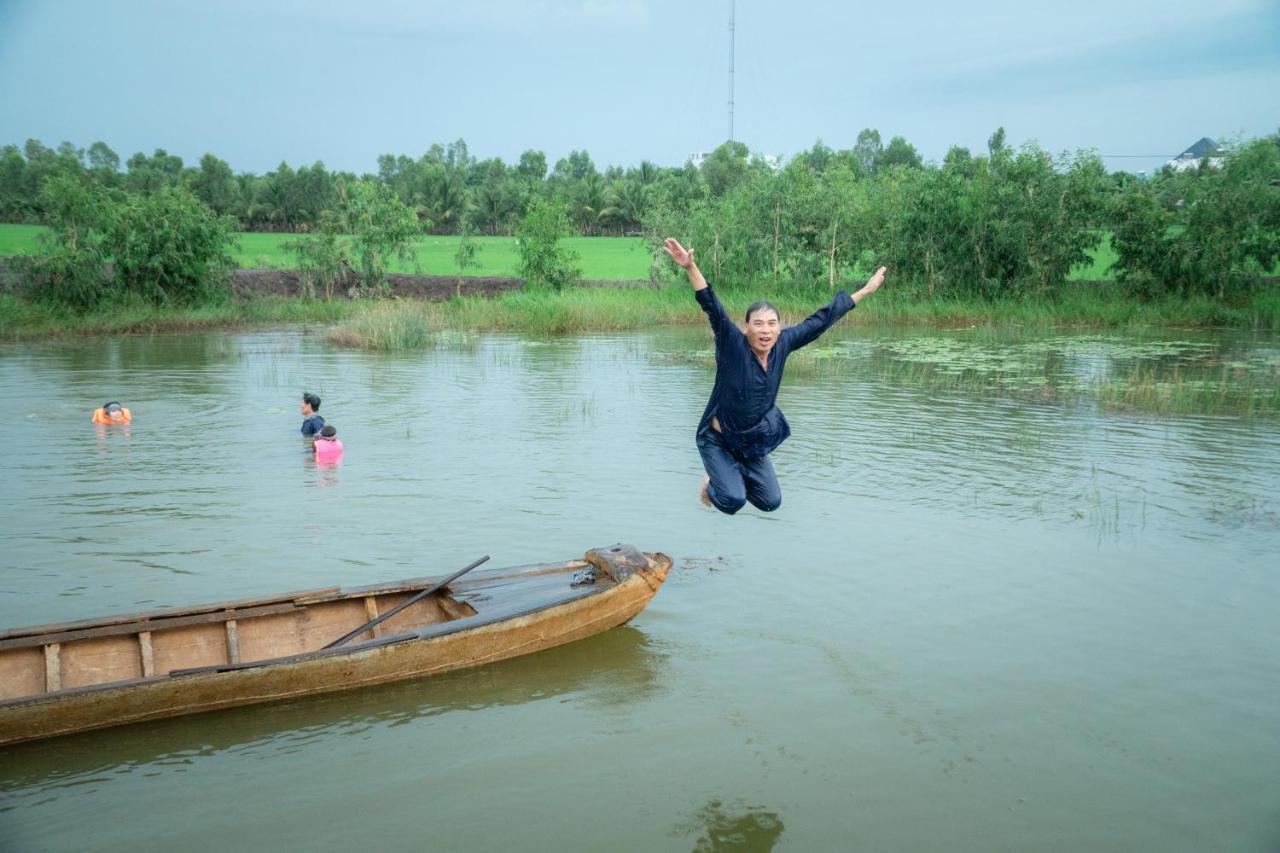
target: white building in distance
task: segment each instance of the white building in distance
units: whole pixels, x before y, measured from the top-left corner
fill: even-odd
[[[1221,168],[1224,160],[1221,148],[1211,139],[1203,137],[1175,158],[1167,161],[1165,165],[1176,171],[1180,172],[1199,167],[1202,161],[1207,160],[1207,165],[1211,168]]]

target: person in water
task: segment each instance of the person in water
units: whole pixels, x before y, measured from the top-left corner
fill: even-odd
[[[327,463],[336,462],[341,459],[344,451],[342,442],[337,438],[335,426],[326,424],[315,437],[314,450],[317,463]]]
[[[717,370],[713,391],[697,428],[696,441],[705,470],[701,496],[703,503],[731,515],[748,503],[768,513],[781,505],[781,491],[769,454],[790,435],[790,427],[775,402],[788,354],[814,341],[866,297],[876,292],[884,281],[885,267],[880,267],[853,297],[841,289],[831,302],[797,325],[783,327],[777,309],[768,302],[756,302],[746,310],[745,332],[734,324],[694,261],[694,251],[667,237],[662,249],[686,272],[698,302],[707,315],[714,334]]]
[[[318,413],[321,403],[320,398],[315,394],[309,392],[302,394],[301,412],[304,418],[301,428],[301,432],[304,437],[314,436],[320,432],[325,424],[325,420]]]
[[[131,411],[123,406],[118,402],[109,402],[94,411],[92,418],[93,424],[130,424],[132,419]]]

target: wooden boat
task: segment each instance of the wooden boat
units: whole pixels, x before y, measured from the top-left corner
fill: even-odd
[[[523,655],[581,639],[627,622],[644,608],[666,578],[672,560],[661,553],[645,554],[626,544],[588,551],[583,560],[474,571],[433,590],[440,578],[421,578],[349,589],[331,588],[182,609],[133,614],[0,632],[0,745],[143,721],[421,677]],[[342,645],[325,648],[381,616],[387,618]],[[386,615],[422,593],[428,593],[393,615]],[[596,576],[593,583],[580,583],[584,571]]]

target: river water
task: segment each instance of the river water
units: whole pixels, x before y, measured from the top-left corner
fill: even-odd
[[[797,366],[779,398],[795,434],[774,456],[785,496],[779,512],[723,516],[698,505],[700,466],[691,435],[713,380],[702,329],[541,340],[499,335],[455,336],[430,351],[389,357],[332,349],[317,332],[287,331],[143,336],[3,346],[0,356],[6,451],[0,465],[0,626],[7,627],[452,571],[487,552],[496,566],[565,559],[620,540],[676,558],[666,586],[630,625],[568,647],[442,678],[109,730],[0,750],[0,850],[624,850],[1277,851],[1280,841],[1280,429],[1275,419],[1129,414],[1079,400],[912,385],[848,358],[839,369]],[[316,469],[297,434],[301,391],[315,391],[348,449],[340,468]],[[122,400],[136,416],[129,429],[92,427],[88,415],[107,398]],[[1203,336],[1195,343],[1275,356],[1276,338],[1239,344]],[[1077,373],[1113,363],[1053,344]],[[905,331],[880,342],[891,348],[914,339]]]

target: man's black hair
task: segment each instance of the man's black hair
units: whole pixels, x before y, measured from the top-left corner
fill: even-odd
[[[763,310],[772,310],[779,318],[781,322],[781,315],[777,308],[772,303],[762,300],[754,303],[747,309],[744,322],[749,324],[753,314]]]
[[[321,402],[320,397],[313,393],[305,392],[302,396],[302,400],[310,406],[314,412],[320,408]]]

